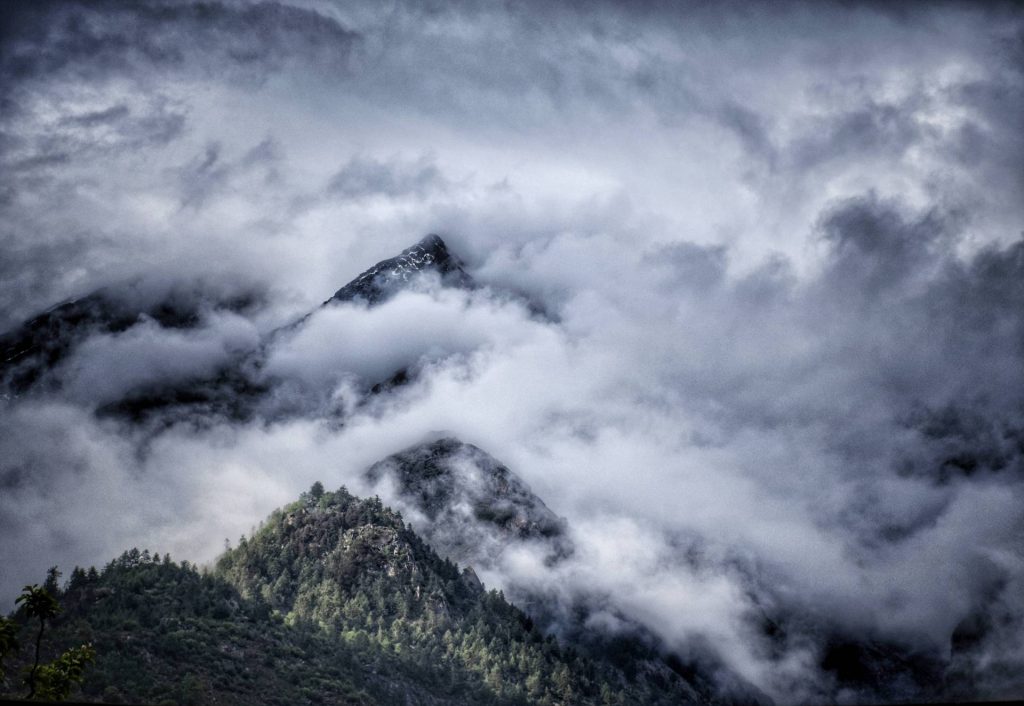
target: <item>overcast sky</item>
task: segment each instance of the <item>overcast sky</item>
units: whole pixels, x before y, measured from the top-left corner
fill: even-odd
[[[701,634],[736,672],[773,698],[821,696],[814,641],[788,643],[784,658],[767,656],[749,619],[755,609],[804,614],[838,629],[946,653],[955,626],[971,614],[1010,616],[984,642],[986,665],[1021,665],[1024,652],[1024,18],[1011,4],[722,4],[683,9],[672,3],[295,3],[23,2],[5,7],[0,37],[0,330],[62,301],[126,281],[199,282],[218,292],[260,291],[262,307],[244,315],[211,308],[197,331],[167,331],[152,323],[86,341],[65,370],[62,394],[5,401],[0,412],[0,587],[8,597],[51,565],[101,564],[132,545],[205,561],[316,480],[361,491],[359,471],[435,430],[448,430],[500,458],[573,527],[581,551],[555,575],[523,556],[483,579],[490,585],[589,586],[621,597],[617,606],[679,648]],[[425,375],[393,401],[332,426],[312,412],[286,422],[173,427],[153,438],[93,412],[137,383],[202,374],[264,333],[317,306],[356,274],[431,232],[439,232],[484,289],[470,293],[432,289],[404,294],[379,307],[326,309],[268,359],[271,371],[343,403],[353,379],[379,380],[403,365],[425,365]],[[526,293],[550,314],[538,318],[503,290]]]

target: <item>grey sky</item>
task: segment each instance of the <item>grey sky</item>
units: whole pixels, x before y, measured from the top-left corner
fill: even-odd
[[[754,596],[779,614],[807,613],[818,625],[940,650],[970,613],[1000,610],[1021,621],[1024,512],[1024,20],[1011,4],[727,4],[687,10],[670,3],[181,3],[14,3],[0,41],[0,330],[58,302],[125,281],[205,281],[222,293],[265,291],[265,306],[242,315],[210,307],[194,332],[166,331],[153,323],[89,340],[59,372],[66,392],[5,402],[0,411],[0,552],[5,596],[53,565],[101,563],[133,544],[202,561],[316,480],[360,490],[361,469],[438,429],[450,430],[506,463],[576,529],[580,553],[554,576],[525,556],[484,581],[603,589],[675,647],[703,635],[737,672],[770,696],[835,694],[815,666],[815,628],[769,659],[750,620]],[[173,427],[154,438],[93,415],[93,408],[141,381],[198,375],[259,335],[314,308],[353,275],[437,231],[481,284],[528,294],[552,315],[544,321],[507,296],[432,290],[406,293],[372,311],[350,306],[322,312],[270,356],[271,369],[289,381],[281,396],[317,389],[317,404],[287,423]],[[354,386],[410,364],[426,373],[382,408],[347,408]],[[1024,664],[1024,643],[1010,631],[988,637],[989,663]],[[697,567],[682,560],[681,546],[701,546],[708,563]],[[320,419],[325,404],[350,416],[340,429]],[[1007,686],[983,673],[996,697]]]

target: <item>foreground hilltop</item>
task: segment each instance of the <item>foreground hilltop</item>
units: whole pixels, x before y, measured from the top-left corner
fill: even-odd
[[[65,608],[45,641],[55,651],[91,640],[99,657],[87,674],[80,697],[141,703],[420,704],[574,704],[683,703],[689,695],[683,682],[659,684],[657,693],[624,677],[622,672],[582,656],[541,635],[527,616],[494,591],[486,591],[473,573],[437,556],[398,515],[375,499],[358,499],[343,489],[326,493],[318,483],[296,502],[274,512],[254,535],[223,554],[212,571],[199,572],[192,565],[132,549],[99,571],[75,569],[59,598]]]

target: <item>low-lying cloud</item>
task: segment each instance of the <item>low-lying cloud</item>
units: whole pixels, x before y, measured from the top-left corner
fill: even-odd
[[[194,328],[166,328],[144,317],[126,330],[89,336],[54,371],[64,387],[0,401],[0,589],[8,597],[51,565],[100,564],[133,544],[203,562],[315,481],[372,493],[360,474],[374,462],[443,429],[481,447],[518,473],[570,527],[576,552],[553,567],[527,549],[508,552],[482,576],[488,585],[534,590],[566,609],[583,598],[594,608],[589,623],[613,631],[638,623],[680,654],[715,653],[731,673],[779,702],[873,698],[845,691],[821,663],[830,640],[859,638],[949,660],[973,699],[1021,696],[1021,603],[1024,472],[1024,253],[1019,115],[1024,104],[1020,13],[1010,6],[909,7],[905,17],[870,5],[686,10],[659,4],[500,8],[354,4],[153,2],[134,5],[24,3],[8,23],[3,42],[0,159],[17,177],[0,188],[0,324],[6,329],[62,300],[135,277],[208,282],[215,291],[258,282],[267,304],[256,311],[208,307]],[[269,390],[253,419],[141,427],[93,410],[142,388],[214,375],[225,362],[254,351],[263,357],[246,374]],[[484,288],[465,293],[426,281],[380,305],[317,306],[354,275],[433,231],[439,232]],[[364,391],[402,369],[416,370],[408,383],[366,401]],[[953,637],[984,624],[975,646],[951,651]],[[302,327],[267,334],[313,311]]]

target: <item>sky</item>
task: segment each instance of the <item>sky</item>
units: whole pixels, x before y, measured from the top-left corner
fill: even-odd
[[[59,390],[0,401],[0,590],[8,597],[53,566],[101,565],[132,545],[205,562],[315,481],[367,493],[361,470],[441,429],[498,457],[570,524],[578,551],[555,569],[523,552],[481,576],[487,585],[608,595],[607,625],[626,614],[682,653],[703,640],[740,679],[775,701],[846,698],[817,666],[825,633],[896,643],[954,660],[981,696],[1023,695],[1024,602],[1024,16],[1010,3],[630,3],[295,2],[19,2],[5,9],[0,34],[0,330],[105,286],[137,296],[184,285],[209,296],[196,329],[170,330],[150,319],[122,333],[90,335],[55,372]],[[321,303],[361,271],[433,232],[441,235],[482,288],[469,292],[427,286],[373,307],[324,308],[268,354],[267,369],[287,382],[276,393],[295,414],[273,422],[217,420],[144,432],[95,410],[141,385],[200,376]],[[368,408],[352,403],[360,381],[379,381],[405,365],[423,371],[408,389]],[[971,618],[992,625],[968,657],[950,656],[950,637]],[[770,645],[752,615],[791,621],[791,638]],[[241,311],[217,303],[241,293],[257,303]]]

